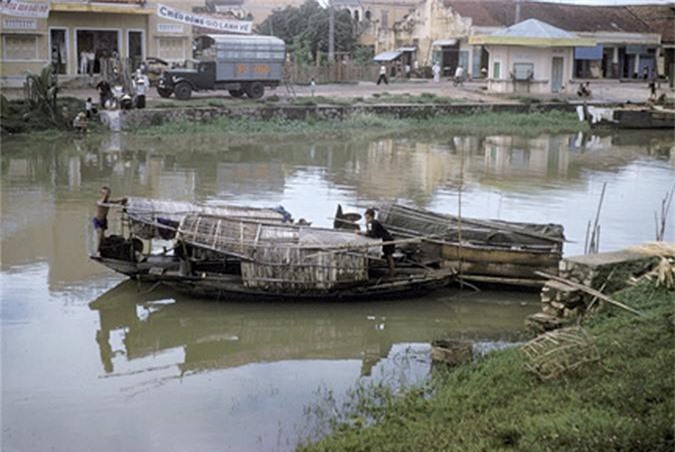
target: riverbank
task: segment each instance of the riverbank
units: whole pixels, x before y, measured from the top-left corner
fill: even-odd
[[[331,135],[350,134],[356,131],[384,133],[414,134],[430,132],[439,132],[464,134],[515,134],[528,135],[546,133],[560,133],[587,130],[587,124],[579,122],[574,113],[555,111],[523,113],[495,112],[438,116],[426,118],[395,118],[390,116],[361,113],[352,115],[342,120],[318,120],[310,118],[306,120],[293,120],[281,118],[275,118],[265,121],[257,121],[240,118],[221,117],[201,122],[194,122],[185,120],[134,129],[129,133],[142,136],[163,136],[189,133],[209,135],[251,136],[262,137],[274,135]]]
[[[332,435],[318,443],[301,446],[300,451],[363,451],[376,450],[399,451],[495,450],[507,448],[515,450],[633,450],[672,451],[675,444],[673,433],[675,385],[674,313],[675,293],[643,281],[637,286],[614,294],[614,298],[642,311],[644,318],[614,309],[608,309],[588,319],[583,325],[594,338],[601,357],[600,361],[587,364],[558,378],[542,381],[525,369],[525,356],[518,348],[497,352],[476,364],[458,367],[451,371],[438,373],[426,388],[395,395],[380,388],[366,393],[351,407],[351,412],[340,418]],[[373,425],[363,427],[368,419]]]

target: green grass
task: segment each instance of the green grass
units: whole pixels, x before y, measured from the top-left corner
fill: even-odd
[[[672,451],[675,446],[673,434],[675,389],[674,293],[644,283],[614,295],[617,299],[645,312],[644,318],[613,308],[608,308],[586,321],[585,325],[595,338],[602,357],[600,362],[586,364],[574,372],[552,380],[542,381],[524,369],[524,356],[518,348],[497,352],[479,362],[436,374],[426,388],[410,390],[402,394],[395,394],[380,387],[360,393],[333,422],[334,433],[318,443],[301,445],[298,449],[305,452],[326,451],[488,451],[497,450],[542,451],[619,450]]]
[[[197,123],[186,121],[175,122],[137,129],[131,132],[138,135],[165,135],[190,133],[259,136],[263,135],[350,134],[356,131],[377,131],[381,133],[415,134],[432,132],[482,135],[491,134],[504,134],[535,135],[543,133],[559,133],[586,130],[587,124],[578,122],[575,114],[556,111],[545,113],[519,114],[515,113],[486,113],[439,116],[425,119],[399,119],[386,116],[357,113],[342,121],[330,120],[291,120],[277,119],[266,121],[257,121],[235,118],[218,118],[208,122]]]

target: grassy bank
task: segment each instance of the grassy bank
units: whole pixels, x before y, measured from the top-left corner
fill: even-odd
[[[133,130],[131,133],[141,135],[164,135],[193,133],[197,134],[260,135],[350,134],[360,130],[365,131],[369,130],[390,133],[427,133],[432,132],[481,135],[490,134],[504,134],[535,135],[543,133],[560,133],[586,130],[587,125],[578,121],[575,114],[557,111],[527,114],[517,113],[489,113],[443,116],[426,119],[397,119],[389,117],[364,114],[356,114],[342,121],[314,120],[300,121],[286,120],[255,121],[233,118],[218,118],[208,122],[196,123],[188,121],[175,122]]]
[[[409,391],[403,395],[383,394],[381,389],[368,394],[351,406],[353,410],[336,428],[336,432],[320,442],[300,447],[301,451],[477,451],[506,449],[529,451],[627,450],[672,451],[675,445],[673,435],[675,384],[674,292],[643,284],[615,294],[615,298],[643,311],[647,316],[640,317],[615,309],[608,309],[586,321],[585,325],[594,337],[602,358],[600,362],[589,363],[557,379],[542,381],[524,369],[525,357],[517,348],[498,352],[478,363],[436,375],[427,390]],[[364,418],[375,423],[364,428]]]

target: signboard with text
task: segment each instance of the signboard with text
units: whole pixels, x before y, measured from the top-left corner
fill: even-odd
[[[4,15],[11,16],[39,18],[47,18],[49,14],[49,3],[31,3],[13,0],[0,0],[0,13]]]
[[[219,19],[178,10],[162,4],[157,4],[157,16],[161,18],[199,27],[213,30],[221,32],[234,33],[241,33],[250,34],[252,31],[252,22],[246,21]]]

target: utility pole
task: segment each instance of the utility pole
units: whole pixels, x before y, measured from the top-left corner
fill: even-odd
[[[520,22],[521,12],[521,2],[520,0],[516,0],[515,7],[515,19],[514,24],[518,23]]]
[[[329,28],[328,51],[328,59],[330,65],[335,61],[335,15],[333,3],[333,0],[329,0]]]

